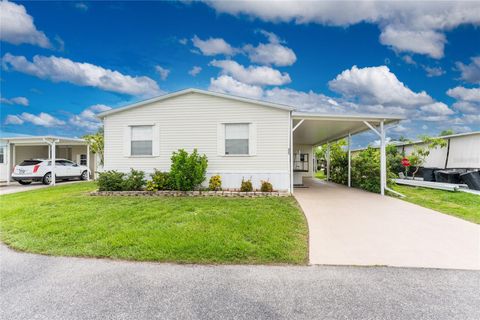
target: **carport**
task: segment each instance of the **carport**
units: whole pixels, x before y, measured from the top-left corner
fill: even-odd
[[[351,187],[351,136],[366,131],[371,130],[379,137],[380,143],[380,156],[381,166],[380,170],[381,180],[381,194],[385,195],[385,190],[389,190],[386,183],[386,125],[395,123],[405,118],[397,116],[386,115],[336,114],[306,113],[296,112],[292,112],[291,159],[291,190],[294,190],[295,180],[300,181],[300,178],[307,177],[312,177],[314,174],[314,154],[314,149],[318,146],[327,144],[327,181],[330,177],[330,143],[347,137],[348,144],[348,186]]]
[[[0,180],[6,181],[8,185],[11,181],[11,173],[16,165],[27,159],[52,159],[52,176],[55,176],[55,159],[67,159],[87,166],[89,170],[88,179],[90,179],[92,172],[95,172],[95,161],[91,161],[95,156],[90,152],[90,148],[86,141],[82,139],[53,136],[24,136],[20,137],[2,137],[0,141],[2,145],[3,161],[0,167]],[[52,179],[51,185],[55,185],[55,179]]]

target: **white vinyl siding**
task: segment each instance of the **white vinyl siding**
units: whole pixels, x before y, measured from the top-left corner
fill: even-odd
[[[130,148],[132,156],[152,156],[152,149],[153,133],[152,126],[131,126],[131,146]]]
[[[250,132],[248,123],[225,123],[225,155],[249,155],[249,138]]]
[[[155,169],[167,171],[170,167],[172,152],[182,148],[190,152],[196,147],[199,153],[204,154],[208,157],[208,172],[217,173],[234,173],[249,178],[252,172],[258,172],[262,174],[273,174],[289,175],[289,111],[197,93],[187,94],[106,116],[104,120],[105,140],[105,170],[113,169],[127,172],[132,168],[149,172]],[[158,135],[160,143],[153,141],[153,157],[131,157],[122,155],[123,150],[131,147],[123,142],[131,139],[122,131],[133,124],[154,124],[154,135]],[[225,123],[249,123],[249,154],[255,157],[245,157],[225,156]],[[157,147],[158,157],[154,157]]]

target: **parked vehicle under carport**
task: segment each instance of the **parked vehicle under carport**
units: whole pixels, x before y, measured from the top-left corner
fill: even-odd
[[[47,185],[51,183],[52,179],[52,161],[48,159],[28,159],[30,160],[25,160],[15,167],[11,178],[23,185],[31,184],[34,181],[41,181],[42,183]],[[88,180],[88,167],[80,165],[72,161],[64,159],[55,159],[55,172],[56,180],[68,180],[73,179]]]

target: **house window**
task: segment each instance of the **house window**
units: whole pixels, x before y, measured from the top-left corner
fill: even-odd
[[[131,155],[134,156],[147,156],[145,155],[152,156],[152,126],[131,126]]]
[[[225,124],[225,155],[249,155],[249,123],[240,123],[238,124]]]
[[[0,163],[3,164],[4,162],[4,157],[5,149],[4,147],[0,147]]]
[[[85,154],[81,154],[80,157],[80,165],[82,165],[86,166],[87,164],[87,155]]]

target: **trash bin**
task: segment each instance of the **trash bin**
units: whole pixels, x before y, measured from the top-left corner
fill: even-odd
[[[436,181],[435,178],[435,171],[440,170],[437,168],[423,168],[423,177],[424,181],[428,181],[432,182]]]
[[[460,177],[463,182],[468,185],[469,189],[478,190],[480,190],[480,172],[478,171],[470,171],[472,172],[468,172],[461,174],[460,173]]]
[[[460,182],[460,172],[456,171],[437,170],[434,174],[436,182],[448,183],[459,184]]]

